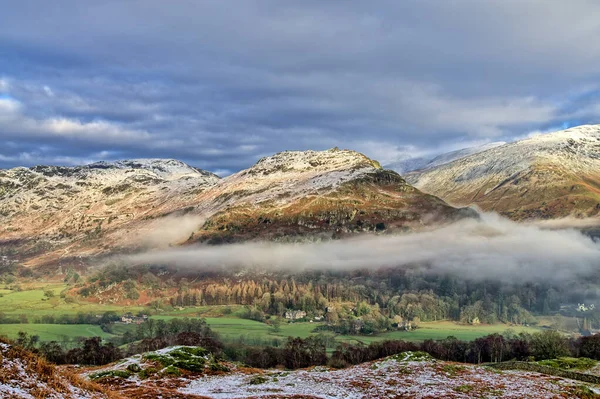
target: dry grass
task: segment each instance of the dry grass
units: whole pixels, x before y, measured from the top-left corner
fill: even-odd
[[[44,359],[20,347],[16,346],[6,339],[0,338],[0,344],[10,345],[0,356],[0,383],[17,385],[36,399],[45,399],[51,397],[58,397],[66,399],[73,398],[73,387],[89,394],[91,398],[122,399],[122,396],[92,382],[83,379],[72,370],[58,370],[56,366],[48,362]]]

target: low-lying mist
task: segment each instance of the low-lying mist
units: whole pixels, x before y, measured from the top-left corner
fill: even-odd
[[[314,243],[250,243],[215,246],[201,246],[148,252],[127,257],[125,261],[129,263],[157,264],[202,270],[214,270],[231,268],[258,267],[269,270],[301,271],[319,269],[350,270],[422,265],[427,272],[449,274],[469,279],[491,279],[508,282],[557,281],[584,278],[600,269],[600,244],[574,229],[548,229],[537,225],[516,223],[492,214],[481,214],[481,220],[466,220],[432,231],[400,235],[366,235],[355,238]]]

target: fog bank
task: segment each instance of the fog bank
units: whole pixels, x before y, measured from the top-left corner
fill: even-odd
[[[262,242],[213,246],[200,246],[149,252],[127,257],[126,262],[150,264],[167,264],[185,268],[212,270],[216,268],[243,267],[256,267],[294,271],[313,269],[326,269],[347,270],[368,268],[372,269],[417,264],[422,264],[433,273],[451,273],[461,277],[475,279],[495,279],[511,282],[539,281],[546,280],[555,281],[585,276],[597,270],[600,265],[600,245],[574,229],[552,230],[531,224],[519,224],[492,214],[482,214],[481,221],[467,220],[432,231],[405,235],[366,235],[350,239],[313,243],[282,244]]]

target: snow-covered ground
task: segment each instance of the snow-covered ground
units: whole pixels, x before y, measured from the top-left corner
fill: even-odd
[[[37,399],[41,398],[50,399],[102,399],[107,397],[99,392],[91,392],[81,387],[75,386],[69,379],[57,372],[53,365],[45,364],[40,365],[36,357],[29,355],[23,355],[24,351],[18,349],[14,351],[9,344],[0,342],[0,399]]]
[[[430,360],[416,361],[389,358],[384,360],[340,370],[330,370],[326,368],[319,368],[289,372],[272,370],[264,373],[265,383],[251,384],[256,376],[237,373],[220,376],[205,377],[191,381],[186,387],[179,389],[182,393],[202,395],[217,399],[256,397],[263,397],[277,395],[284,397],[300,395],[326,399],[393,398],[471,398],[475,397],[496,398],[562,398],[577,397],[575,393],[579,383],[533,373],[517,372],[500,372],[482,367],[454,364]]]

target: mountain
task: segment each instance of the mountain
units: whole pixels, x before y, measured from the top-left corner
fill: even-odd
[[[202,195],[200,209],[210,215],[202,230],[197,232],[197,239],[214,242],[244,240],[257,238],[286,239],[294,236],[317,235],[321,234],[326,237],[359,232],[391,230],[407,230],[473,215],[472,211],[452,208],[437,198],[423,193],[411,186],[395,172],[382,169],[378,163],[355,151],[334,149],[326,151],[284,152],[260,160],[253,167],[230,176]]]
[[[382,169],[378,163],[355,151],[334,149],[326,151],[285,152],[259,160],[254,166],[223,179],[209,172],[196,169],[175,160],[137,160],[108,163],[104,162],[72,168],[45,166],[0,171],[0,222],[2,227],[0,247],[0,255],[7,259],[31,265],[77,263],[81,259],[119,252],[132,252],[147,246],[187,244],[198,241],[214,243],[261,239],[289,240],[298,237],[332,238],[359,232],[412,230],[475,215],[473,211],[453,208],[434,196],[424,194],[410,185],[395,172]]]
[[[91,255],[101,252],[101,245],[112,245],[111,241],[98,244],[98,239],[112,232],[139,228],[139,223],[190,206],[197,194],[217,184],[220,178],[212,173],[196,169],[176,160],[140,159],[108,163],[102,162],[75,167],[41,166],[0,171],[0,243],[3,256],[15,256],[19,259],[36,259],[36,263],[82,255]]]
[[[384,168],[393,170],[400,174],[406,174],[406,173],[422,169],[427,169],[442,165],[464,157],[506,144],[505,142],[494,142],[486,144],[462,149],[446,153],[441,154],[432,158],[430,157],[417,157],[400,160],[383,166],[386,167]]]
[[[538,136],[497,147],[444,164],[410,173],[406,176],[407,180],[423,191],[436,195],[457,206],[476,205],[486,211],[494,211],[516,220],[561,218],[570,216],[577,217],[597,216],[600,211],[600,125],[587,125]]]
[[[480,153],[489,149],[495,148],[507,144],[504,142],[494,142],[478,146],[466,148],[442,154],[437,156],[427,163],[424,168],[427,169],[435,167],[449,163],[466,157],[471,155]]]

